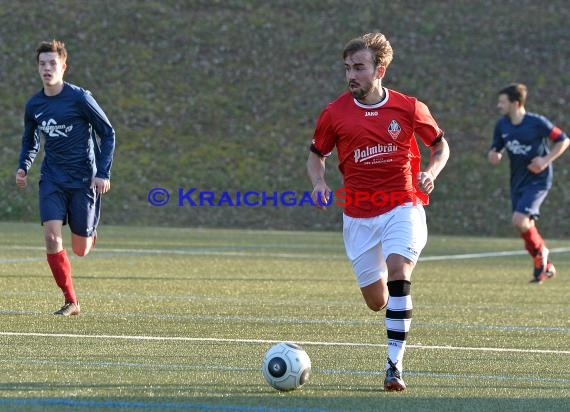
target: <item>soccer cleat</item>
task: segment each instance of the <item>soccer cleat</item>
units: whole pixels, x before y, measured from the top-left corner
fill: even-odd
[[[390,367],[386,371],[386,376],[384,382],[384,391],[402,391],[407,388],[401,376],[401,372],[397,368],[395,364],[388,358],[387,361]]]
[[[538,280],[541,276],[541,275],[547,272],[547,266],[549,250],[543,246],[537,253],[534,257],[534,266],[533,277]]]
[[[75,315],[79,315],[80,313],[80,307],[79,303],[67,302],[57,311],[53,313],[55,315],[70,316]]]
[[[548,279],[552,279],[552,278],[556,277],[556,269],[552,263],[550,262],[547,263],[546,274]]]
[[[556,277],[556,269],[552,263],[548,261],[546,267],[545,271],[540,273],[538,277],[535,277],[528,283],[541,284],[546,280]]]

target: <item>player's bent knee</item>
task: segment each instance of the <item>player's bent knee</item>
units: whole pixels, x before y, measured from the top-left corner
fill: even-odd
[[[523,233],[529,230],[531,226],[530,225],[523,222],[517,222],[513,221],[513,227],[519,231],[521,233]]]
[[[72,249],[74,254],[79,257],[81,257],[85,256],[90,252],[92,244],[90,241],[86,241],[88,242],[80,242],[79,244],[74,242],[72,245]]]
[[[82,257],[88,254],[89,251],[83,248],[75,248],[74,246],[73,251],[74,255],[79,256],[77,257]]]
[[[367,302],[367,307],[373,311],[377,312],[382,310],[386,305],[380,305],[375,303]]]
[[[373,311],[377,312],[385,308],[387,304],[388,300],[388,296],[387,295],[385,296],[376,296],[372,297],[368,296],[365,296],[365,301],[369,309]]]
[[[79,257],[83,257],[87,255],[91,251],[92,247],[92,243],[88,243],[87,245],[72,245],[72,249],[74,254]]]
[[[525,232],[531,228],[533,226],[534,222],[527,216],[520,213],[515,213],[513,216],[511,221],[513,226],[519,230],[521,232]]]
[[[374,311],[379,311],[383,309],[386,305],[388,301],[388,291],[386,285],[385,280],[381,278],[381,279],[367,286],[361,287],[361,292],[366,304],[368,308]]]
[[[94,243],[94,237],[85,237],[72,234],[72,249],[74,254],[79,257],[83,257],[89,253],[93,247]]]
[[[383,310],[386,306],[387,304],[387,300],[385,301],[376,301],[370,302],[368,301],[366,302],[369,309],[376,312]]]

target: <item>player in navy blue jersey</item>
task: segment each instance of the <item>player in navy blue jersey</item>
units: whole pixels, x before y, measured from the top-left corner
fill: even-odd
[[[110,175],[115,143],[115,132],[106,115],[88,91],[64,81],[63,77],[66,69],[67,52],[64,43],[54,40],[50,42],[41,42],[36,51],[36,58],[43,89],[30,98],[25,107],[24,130],[18,168],[16,175],[16,185],[23,189],[27,183],[27,174],[40,148],[40,140],[43,136],[45,157],[42,163],[39,186],[39,202],[40,216],[44,231],[47,260],[57,285],[61,288],[65,299],[64,304],[55,314],[67,316],[80,314],[80,308],[73,286],[71,267],[62,239],[62,225],[70,224],[72,251],[78,256],[85,256],[95,244],[101,204],[101,195],[110,190]]]
[[[534,264],[532,283],[540,283],[555,276],[557,271],[554,266],[548,259],[548,249],[536,226],[536,221],[540,214],[540,207],[552,186],[553,174],[552,162],[560,156],[570,146],[570,140],[564,132],[543,116],[525,111],[527,88],[524,84],[514,83],[500,90],[498,94],[498,108],[502,116],[497,123],[494,132],[492,145],[488,155],[489,162],[493,165],[498,165],[502,157],[502,151],[506,148],[510,161],[510,184],[512,208],[512,223],[518,230],[525,244],[525,248],[533,258]],[[547,143],[549,139],[551,148]]]

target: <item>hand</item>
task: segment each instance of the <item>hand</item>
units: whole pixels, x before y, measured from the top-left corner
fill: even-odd
[[[434,189],[434,183],[435,179],[434,178],[430,172],[419,172],[417,178],[418,178],[418,182],[417,184],[421,191],[427,194],[431,193]]]
[[[109,179],[106,179],[95,177],[92,180],[90,188],[95,188],[97,193],[102,194],[107,193],[110,189],[111,185]]]
[[[23,189],[26,187],[27,183],[27,175],[25,171],[19,168],[16,174],[16,184],[18,188]]]
[[[502,153],[498,152],[494,150],[490,150],[488,154],[488,161],[494,166],[498,165],[500,162],[502,158]]]
[[[330,198],[331,190],[324,181],[319,181],[314,187],[313,191],[311,195],[313,202],[317,208],[325,211],[327,207],[325,205],[329,203]]]
[[[543,157],[536,157],[531,160],[531,162],[527,167],[527,169],[533,173],[537,174],[541,172],[547,168],[550,162]]]

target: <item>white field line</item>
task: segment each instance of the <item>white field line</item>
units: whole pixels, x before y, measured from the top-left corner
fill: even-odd
[[[196,337],[156,336],[112,335],[93,335],[50,333],[22,332],[14,332],[0,331],[0,336],[42,337],[84,339],[123,340],[146,341],[166,341],[189,342],[241,343],[268,344],[278,343],[281,341],[276,340],[254,339],[240,339],[218,338]],[[557,354],[570,355],[570,350],[553,350],[531,349],[507,348],[477,347],[462,347],[443,345],[407,345],[406,348],[414,349],[433,350],[446,350],[469,351],[522,353],[543,354]],[[353,347],[386,347],[386,344],[343,342],[297,341],[299,345]]]
[[[177,255],[200,256],[217,256],[240,257],[261,257],[295,259],[311,259],[318,258],[320,254],[294,253],[289,253],[262,251],[216,250],[215,248],[175,249],[141,249],[119,248],[99,248],[92,251],[95,253],[105,255],[111,254],[140,256],[141,255]],[[523,255],[529,253],[524,250],[514,250],[510,251],[484,252],[477,253],[461,254],[440,255],[419,257],[419,261],[431,261],[458,260]],[[10,258],[0,259],[0,263],[20,263],[38,261],[44,261],[45,257],[34,258],[28,257],[26,258]],[[44,247],[18,246],[6,246],[5,249],[31,250],[39,250],[43,251]],[[549,253],[563,253],[570,252],[570,247],[551,248]],[[320,255],[327,259],[334,258],[346,258],[344,254],[332,254],[328,255]]]
[[[509,256],[522,255],[526,255],[529,253],[525,250],[518,250],[516,251],[507,251],[487,252],[464,254],[446,255],[432,256],[420,257],[419,260],[422,261],[430,261],[451,260],[474,259],[479,258],[496,257]],[[563,248],[555,248],[549,249],[549,253],[563,253],[570,252],[570,247],[565,247]]]
[[[263,406],[251,406],[240,404],[231,404],[227,403],[219,404],[213,403],[181,402],[172,401],[168,402],[158,400],[154,401],[132,401],[114,400],[112,399],[103,401],[95,400],[84,400],[65,398],[33,399],[14,399],[0,399],[0,405],[35,406],[59,406],[61,410],[70,410],[67,408],[76,408],[80,407],[84,408],[109,409],[115,409],[124,410],[125,408],[137,410],[143,409],[172,411],[171,410],[195,411],[229,411],[254,412],[329,412],[329,409],[304,408],[278,408]]]

